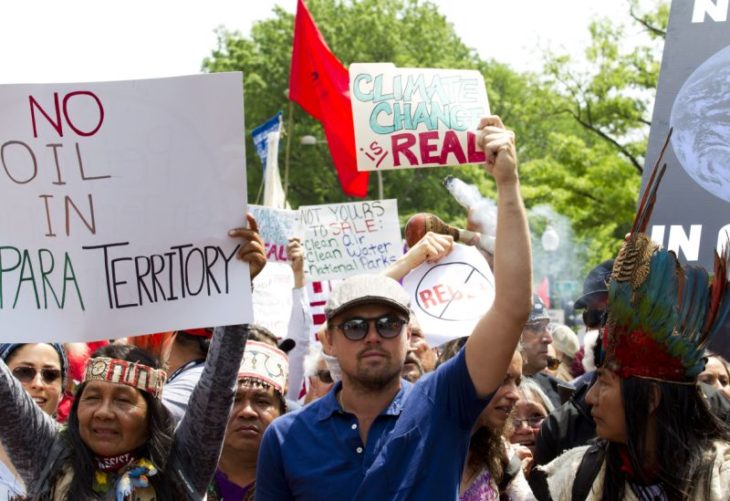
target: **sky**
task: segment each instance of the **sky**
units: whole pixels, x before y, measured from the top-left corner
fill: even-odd
[[[215,29],[220,26],[247,34],[255,21],[273,16],[272,7],[278,4],[288,11],[295,12],[296,0],[124,0],[14,0],[5,3],[0,21],[0,83],[45,83],[120,80],[164,77],[199,73],[203,57],[209,56],[216,45]],[[509,64],[518,71],[540,69],[542,48],[580,56],[589,41],[588,23],[595,16],[611,16],[620,21],[628,21],[627,0],[433,0],[440,10],[454,26],[466,45],[475,48],[484,59],[490,57]]]

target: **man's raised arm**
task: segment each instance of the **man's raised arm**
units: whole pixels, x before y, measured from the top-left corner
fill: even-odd
[[[498,196],[498,215],[494,259],[495,297],[492,307],[480,320],[466,343],[466,362],[470,376],[479,395],[485,396],[497,389],[502,382],[531,308],[531,254],[529,233],[525,211],[521,197],[514,137],[514,133],[505,129],[499,117],[492,116],[481,119],[477,142],[486,154],[485,169],[495,178]]]

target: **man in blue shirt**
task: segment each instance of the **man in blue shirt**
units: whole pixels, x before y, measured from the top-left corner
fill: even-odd
[[[513,133],[504,129],[498,116],[482,118],[477,140],[486,155],[485,169],[495,177],[498,194],[498,219],[494,269],[496,289],[494,304],[478,323],[461,353],[413,385],[399,378],[408,349],[409,296],[396,281],[382,275],[360,275],[346,279],[331,293],[325,309],[328,325],[323,341],[340,364],[343,379],[326,396],[297,412],[279,418],[267,429],[259,453],[256,500],[300,499],[305,500],[337,499],[378,500],[413,499],[457,499],[462,471],[473,424],[504,377],[531,307],[531,257],[526,218],[520,194]],[[449,250],[423,247],[423,260],[435,260]]]

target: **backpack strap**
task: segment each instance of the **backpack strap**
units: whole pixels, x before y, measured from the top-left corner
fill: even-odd
[[[572,499],[587,499],[589,493],[604,461],[605,457],[605,449],[593,443],[586,451],[578,468],[572,490]]]

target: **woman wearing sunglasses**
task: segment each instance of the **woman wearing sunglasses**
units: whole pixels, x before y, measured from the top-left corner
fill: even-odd
[[[0,344],[0,357],[7,365],[13,376],[21,383],[24,390],[45,413],[51,416],[55,416],[65,384],[68,363],[62,345],[56,343],[42,344]],[[25,496],[25,489],[12,463],[8,457],[4,447],[0,447],[0,499],[8,499]]]

